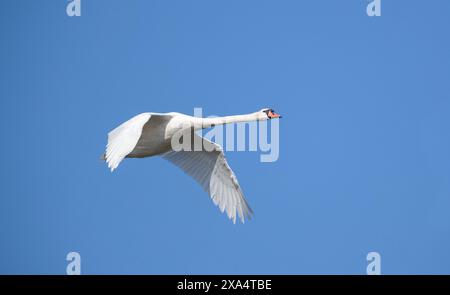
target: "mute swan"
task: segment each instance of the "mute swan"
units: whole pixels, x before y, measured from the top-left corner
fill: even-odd
[[[103,158],[113,172],[124,158],[141,158],[159,155],[180,168],[186,173],[195,179],[209,195],[222,212],[226,211],[229,219],[236,223],[236,212],[243,224],[246,217],[250,219],[253,212],[244,197],[237,179],[226,160],[222,148],[217,144],[198,135],[194,132],[208,127],[230,123],[245,122],[282,118],[272,109],[267,108],[250,114],[210,118],[198,118],[175,112],[165,113],[142,113],[123,123],[108,134],[108,141]],[[193,142],[201,142],[200,149],[195,144],[193,149],[174,149],[173,140],[180,132],[189,134],[193,138]]]

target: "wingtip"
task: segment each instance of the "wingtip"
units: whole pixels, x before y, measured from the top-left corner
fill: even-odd
[[[118,167],[115,165],[110,165],[108,166],[110,169],[111,173]]]
[[[112,164],[112,163],[107,160],[108,168],[109,168],[111,173],[117,168],[117,165]]]

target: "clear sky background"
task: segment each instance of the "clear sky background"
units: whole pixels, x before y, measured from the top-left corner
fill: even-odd
[[[65,0],[1,0],[0,5],[0,163],[0,274],[65,274],[67,252],[80,252],[83,274],[366,274],[366,253],[375,251],[381,254],[382,274],[450,274],[450,1],[382,0],[382,17],[371,18],[366,15],[367,0],[336,1],[296,0],[139,0],[82,0],[82,17],[67,17]],[[227,152],[227,156],[256,215],[253,221],[233,225],[193,180],[171,164],[159,158],[127,160],[112,174],[98,158],[105,148],[107,132],[132,116],[145,111],[193,113],[193,107],[203,107],[205,116],[248,113],[270,106],[283,115],[280,125],[280,159],[273,163],[260,163],[258,152]]]

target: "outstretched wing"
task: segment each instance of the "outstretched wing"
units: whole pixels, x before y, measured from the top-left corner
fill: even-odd
[[[245,218],[251,218],[253,212],[244,197],[237,179],[226,160],[222,148],[218,145],[192,132],[193,137],[197,137],[197,139],[193,138],[193,142],[197,141],[202,143],[202,150],[183,151],[172,151],[163,155],[163,158],[171,162],[180,168],[186,173],[195,179],[211,197],[215,205],[219,207],[222,212],[226,211],[229,218],[236,222],[236,216],[238,215],[242,223],[244,223]]]
[[[108,141],[104,158],[107,163],[109,168],[113,171],[117,168],[119,164],[128,154],[132,152],[136,145],[142,133],[143,127],[149,120],[153,116],[149,113],[143,113],[136,116],[125,122],[113,130],[108,134]]]

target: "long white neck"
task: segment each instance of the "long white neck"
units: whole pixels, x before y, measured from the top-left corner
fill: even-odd
[[[260,112],[256,112],[250,114],[220,117],[208,118],[201,118],[195,117],[193,118],[195,129],[200,129],[209,128],[213,126],[227,124],[231,123],[248,122],[259,120],[263,120],[267,118],[264,114],[260,114]]]

